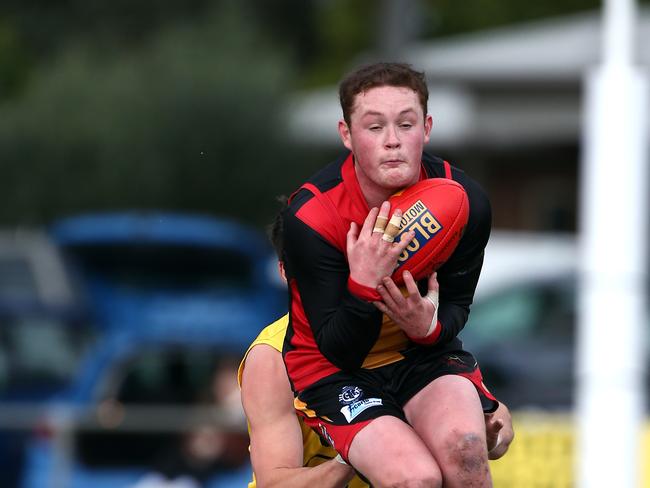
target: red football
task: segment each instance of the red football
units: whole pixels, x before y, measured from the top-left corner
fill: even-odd
[[[417,281],[426,277],[441,266],[452,254],[461,238],[469,217],[469,203],[467,195],[463,187],[455,181],[445,178],[434,178],[421,181],[390,197],[391,214],[398,208],[402,210],[402,217],[399,234],[394,238],[397,242],[404,231],[415,230],[415,237],[400,256],[397,267],[393,273],[392,278],[398,285],[403,283],[402,272],[408,269]]]

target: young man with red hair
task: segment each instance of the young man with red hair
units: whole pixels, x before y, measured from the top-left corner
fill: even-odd
[[[432,118],[427,111],[428,92],[424,75],[401,63],[376,63],[349,74],[339,86],[343,116],[337,128],[348,153],[310,178],[293,196],[284,215],[284,256],[290,295],[290,318],[283,349],[284,361],[295,397],[294,406],[307,422],[375,487],[444,487],[491,486],[483,412],[494,412],[499,404],[485,387],[474,357],[464,349],[457,336],[467,320],[491,227],[490,204],[481,187],[462,171],[423,151],[432,130]],[[417,283],[407,270],[404,274],[405,289],[400,290],[390,278],[399,256],[414,236],[406,231],[399,243],[383,237],[383,225],[392,213],[400,216],[401,209],[390,209],[389,196],[422,180],[436,177],[453,179],[464,187],[470,203],[469,220],[462,238],[448,261],[433,275]]]

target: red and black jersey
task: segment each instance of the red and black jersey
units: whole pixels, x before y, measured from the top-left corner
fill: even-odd
[[[469,220],[464,234],[452,256],[438,271],[440,298],[438,317],[441,332],[434,343],[426,346],[413,343],[391,319],[381,313],[348,281],[349,271],[346,255],[346,235],[352,221],[361,226],[370,210],[356,178],[353,159],[350,153],[321,170],[295,193],[283,215],[284,237],[284,262],[288,280],[290,320],[283,348],[283,356],[294,391],[300,391],[320,379],[341,370],[370,369],[401,360],[406,349],[414,347],[430,347],[440,351],[463,348],[457,336],[466,322],[483,261],[483,253],[491,230],[491,211],[489,201],[480,186],[463,172],[437,157],[424,153],[420,178],[451,177],[466,189],[470,205]],[[426,279],[419,286],[426,292]]]

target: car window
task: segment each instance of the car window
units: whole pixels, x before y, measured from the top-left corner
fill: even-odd
[[[5,301],[22,300],[32,300],[39,296],[37,284],[34,278],[34,273],[28,261],[17,257],[4,256],[0,258],[0,295]]]
[[[20,316],[0,317],[0,395],[7,399],[17,398],[34,399],[44,396],[67,384],[76,373],[80,362],[95,338],[95,334],[92,328],[83,324],[69,324],[56,317],[24,315]]]
[[[506,338],[511,342],[530,337],[556,339],[564,342],[572,340],[575,333],[575,283],[571,280],[557,280],[548,282],[544,281],[513,286],[484,297],[472,305],[468,321],[463,332],[463,338],[474,344],[494,341]]]
[[[219,353],[211,349],[183,349],[179,348],[161,349],[152,348],[147,350],[140,351],[135,357],[129,359],[116,373],[113,387],[114,391],[107,392],[107,396],[111,396],[121,403],[126,404],[179,404],[190,405],[209,392],[210,381],[215,371],[220,365]]]
[[[152,244],[132,245],[102,245],[72,246],[66,249],[66,258],[81,271],[82,275],[101,278],[123,288],[190,290],[207,290],[225,285],[246,287],[253,286],[253,271],[250,257],[232,250],[206,247]]]
[[[150,347],[138,350],[135,354],[115,365],[100,397],[98,406],[99,428],[79,430],[74,437],[81,463],[89,467],[112,467],[139,466],[160,472],[170,477],[190,473],[198,478],[211,476],[221,471],[239,467],[248,461],[248,437],[236,379],[239,354],[211,348],[180,347]],[[148,416],[150,424],[141,429],[120,429],[116,427],[133,412]],[[222,409],[234,423],[224,427],[217,419],[216,409]],[[212,447],[204,459],[196,459],[203,455],[193,450],[206,443]],[[201,416],[198,410],[202,413],[214,411],[215,415]],[[196,473],[196,466],[202,466],[200,472]]]

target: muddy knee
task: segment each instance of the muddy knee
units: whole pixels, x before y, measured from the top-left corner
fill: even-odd
[[[483,475],[488,470],[486,442],[483,436],[477,433],[471,432],[454,432],[446,441],[447,454],[446,452],[447,462],[452,464],[456,469],[469,476],[476,475]]]

